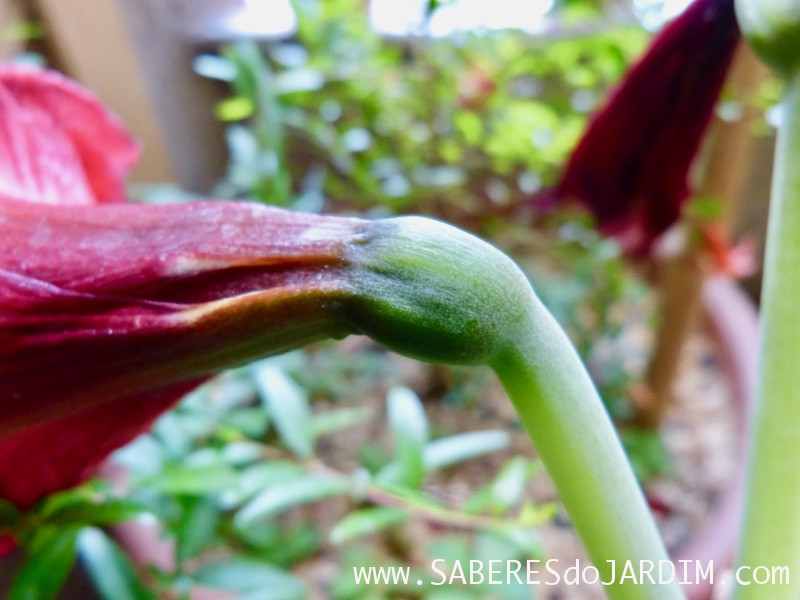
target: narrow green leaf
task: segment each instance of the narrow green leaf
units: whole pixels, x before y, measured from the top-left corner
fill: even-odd
[[[222,492],[236,485],[238,478],[238,473],[225,464],[215,464],[206,466],[189,468],[185,467],[169,467],[157,475],[140,480],[139,487],[170,494],[203,495]]]
[[[178,561],[182,562],[199,554],[205,546],[214,540],[221,516],[221,512],[213,498],[202,497],[188,499],[183,503],[184,509],[176,529],[177,553]]]
[[[422,457],[425,470],[430,471],[441,469],[493,452],[504,449],[509,445],[510,437],[505,431],[490,431],[470,432],[441,438],[428,443],[423,450]],[[388,483],[396,483],[403,480],[401,467],[396,459],[381,469],[377,476],[378,481]]]
[[[44,38],[46,34],[46,29],[44,25],[41,21],[28,19],[21,20],[16,22],[12,21],[11,24],[4,24],[4,28],[0,30],[0,43],[7,43],[12,42],[17,43],[40,39]]]
[[[76,555],[75,541],[79,531],[75,528],[47,528],[36,532],[29,555],[15,576],[7,600],[47,600],[55,598],[75,563]]]
[[[230,82],[234,80],[236,75],[236,66],[229,60],[223,57],[212,54],[200,54],[193,60],[193,67],[196,73],[204,77],[215,79],[226,82]]]
[[[378,487],[408,504],[416,507],[437,510],[446,509],[447,507],[439,501],[422,491],[405,487],[389,482],[375,482]]]
[[[368,409],[363,407],[357,408],[348,408],[330,411],[325,413],[313,415],[312,424],[312,429],[315,437],[328,434],[349,427],[360,424],[367,420],[372,412]]]
[[[507,448],[510,442],[510,437],[507,432],[496,430],[487,430],[458,434],[435,440],[427,445],[424,452],[425,467],[429,470],[434,470],[444,468],[487,454]]]
[[[307,591],[304,583],[291,575],[269,564],[247,559],[236,559],[206,566],[197,571],[193,578],[198,584],[210,587],[254,594],[252,598],[257,598],[261,600],[301,600],[307,597]],[[241,593],[236,597],[245,597]]]
[[[409,487],[416,488],[420,486],[424,478],[425,468],[423,457],[423,450],[428,438],[428,423],[420,400],[410,389],[397,387],[389,391],[387,398],[388,421],[393,435],[396,462],[399,467],[400,480]]]
[[[234,486],[221,494],[220,503],[223,508],[229,509],[240,505],[268,487],[281,484],[294,479],[301,475],[303,471],[297,464],[286,461],[272,461],[264,463],[256,464],[243,470]]]
[[[85,485],[80,487],[64,490],[48,495],[35,510],[41,520],[48,520],[57,514],[76,506],[80,506],[93,501],[93,494]]]
[[[261,493],[239,510],[235,517],[236,525],[245,526],[252,521],[266,518],[298,505],[310,503],[324,498],[348,493],[352,484],[347,479],[316,475],[303,475],[278,486],[273,486]]]
[[[537,526],[552,520],[557,516],[559,510],[559,506],[557,502],[549,502],[539,505],[529,501],[526,501],[521,508],[519,514],[518,521],[528,526]]]
[[[509,509],[520,501],[523,496],[530,471],[528,463],[524,458],[519,456],[513,458],[505,464],[493,482],[490,488],[495,507],[505,509]]]
[[[78,547],[86,569],[96,589],[105,600],[157,600],[156,595],[145,587],[138,577],[129,559],[105,533],[95,528],[84,528],[78,538]]]
[[[269,424],[269,419],[265,408],[261,406],[243,407],[231,411],[224,416],[223,423],[245,436],[254,439],[260,439],[266,434]]]
[[[233,467],[245,467],[263,459],[265,449],[263,445],[252,441],[235,441],[227,444],[222,450],[222,457],[227,464]]]
[[[315,69],[307,68],[296,68],[276,74],[274,82],[276,93],[285,94],[305,91],[310,92],[316,91],[322,88],[325,83],[325,77],[321,72]]]
[[[67,506],[63,506],[51,512],[47,517],[48,523],[62,526],[70,524],[81,525],[106,525],[132,519],[141,514],[145,509],[137,503],[123,500],[107,499],[100,501],[86,501]]]
[[[690,217],[704,221],[721,219],[724,215],[724,209],[722,204],[718,198],[699,196],[693,198],[689,201],[684,209],[684,214]]]
[[[340,544],[360,536],[372,534],[404,522],[408,519],[408,514],[404,510],[388,507],[373,507],[352,512],[339,521],[330,531],[330,541],[335,544]]]
[[[256,107],[250,98],[242,96],[234,96],[223,100],[218,103],[215,110],[216,117],[220,120],[225,122],[242,120],[250,117],[254,114]]]
[[[281,439],[292,452],[301,457],[308,458],[313,454],[313,444],[312,417],[306,393],[281,369],[274,362],[267,360],[257,364],[254,371],[257,388],[262,399],[267,405]]]

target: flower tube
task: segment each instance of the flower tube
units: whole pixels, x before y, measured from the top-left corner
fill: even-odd
[[[356,234],[358,221],[287,213],[251,204],[213,203],[161,206],[110,205],[69,208],[2,201],[0,213],[0,462],[12,471],[29,450],[45,440],[36,455],[46,452],[58,467],[49,470],[51,480],[37,484],[25,481],[26,476],[0,477],[0,494],[26,505],[48,491],[72,485],[110,451],[144,430],[152,419],[209,374],[264,354],[293,348],[313,340],[342,334],[332,309],[343,292],[341,257],[344,245]],[[54,423],[69,418],[69,424],[56,425],[63,435],[52,437]],[[79,442],[84,450],[71,452]]]

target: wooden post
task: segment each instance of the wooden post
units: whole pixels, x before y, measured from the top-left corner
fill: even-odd
[[[126,25],[117,0],[36,0],[37,6],[44,20],[55,51],[69,74],[91,89],[113,110],[120,115],[128,127],[145,145],[140,162],[131,176],[135,179],[149,181],[175,181],[175,173],[170,160],[164,133],[160,127],[152,97],[148,91],[144,74],[134,48],[134,41]]]
[[[719,122],[712,143],[712,151],[705,168],[699,196],[720,199],[722,210],[722,215],[717,223],[723,230],[725,234],[730,235],[737,224],[744,192],[754,156],[757,140],[754,134],[754,123],[762,116],[754,102],[759,86],[769,76],[769,70],[753,53],[748,44],[741,44],[734,59],[729,80],[736,90],[742,109],[740,118],[732,122]]]
[[[18,0],[0,0],[0,60],[5,60],[9,59],[22,50],[22,43],[13,36],[14,28],[20,25],[24,18],[24,13]]]
[[[132,175],[134,180],[150,182],[170,181],[197,191],[205,191],[221,175],[226,155],[222,126],[214,120],[213,111],[216,94],[213,84],[194,74],[191,68],[193,50],[180,34],[173,17],[174,3],[160,0],[32,0],[45,22],[49,38],[61,64],[69,74],[91,89],[122,118],[128,127],[144,144],[142,159]]]
[[[703,242],[689,243],[677,255],[668,258],[660,276],[660,290],[662,319],[658,329],[655,346],[646,374],[646,391],[641,399],[635,421],[643,427],[657,427],[671,402],[672,385],[677,375],[680,357],[688,336],[695,327],[699,313],[700,298],[704,277],[714,268]],[[753,128],[754,120],[760,116],[751,101],[758,84],[764,80],[767,72],[745,44],[740,44],[728,81],[736,88],[742,104],[743,115],[734,122],[716,122],[710,138],[709,150],[697,196],[719,199],[723,214],[716,223],[728,240],[738,214],[742,196],[756,144]]]

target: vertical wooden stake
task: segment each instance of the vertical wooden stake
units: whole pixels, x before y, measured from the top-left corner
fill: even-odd
[[[701,242],[689,241],[677,256],[669,259],[660,277],[660,288],[662,320],[657,331],[655,347],[646,374],[647,387],[635,418],[636,423],[645,427],[658,427],[671,401],[672,385],[677,374],[680,357],[688,337],[696,324],[700,303],[699,298],[705,276],[713,267],[707,250]],[[730,238],[755,146],[753,125],[758,113],[750,101],[750,97],[766,76],[767,70],[755,57],[746,45],[740,44],[731,71],[730,82],[737,90],[742,99],[743,113],[739,120],[729,123],[718,122],[712,135],[711,146],[698,196],[718,199],[722,207],[722,215],[715,224],[721,229],[726,239]]]

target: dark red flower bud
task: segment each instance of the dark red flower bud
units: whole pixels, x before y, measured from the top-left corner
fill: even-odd
[[[653,40],[644,56],[632,68],[604,106],[592,118],[586,132],[568,161],[561,180],[552,192],[556,200],[575,200],[588,207],[602,230],[618,238],[629,250],[646,252],[657,237],[675,222],[689,193],[689,171],[711,117],[740,35],[734,12],[733,0],[695,0],[684,13],[664,28]]]

